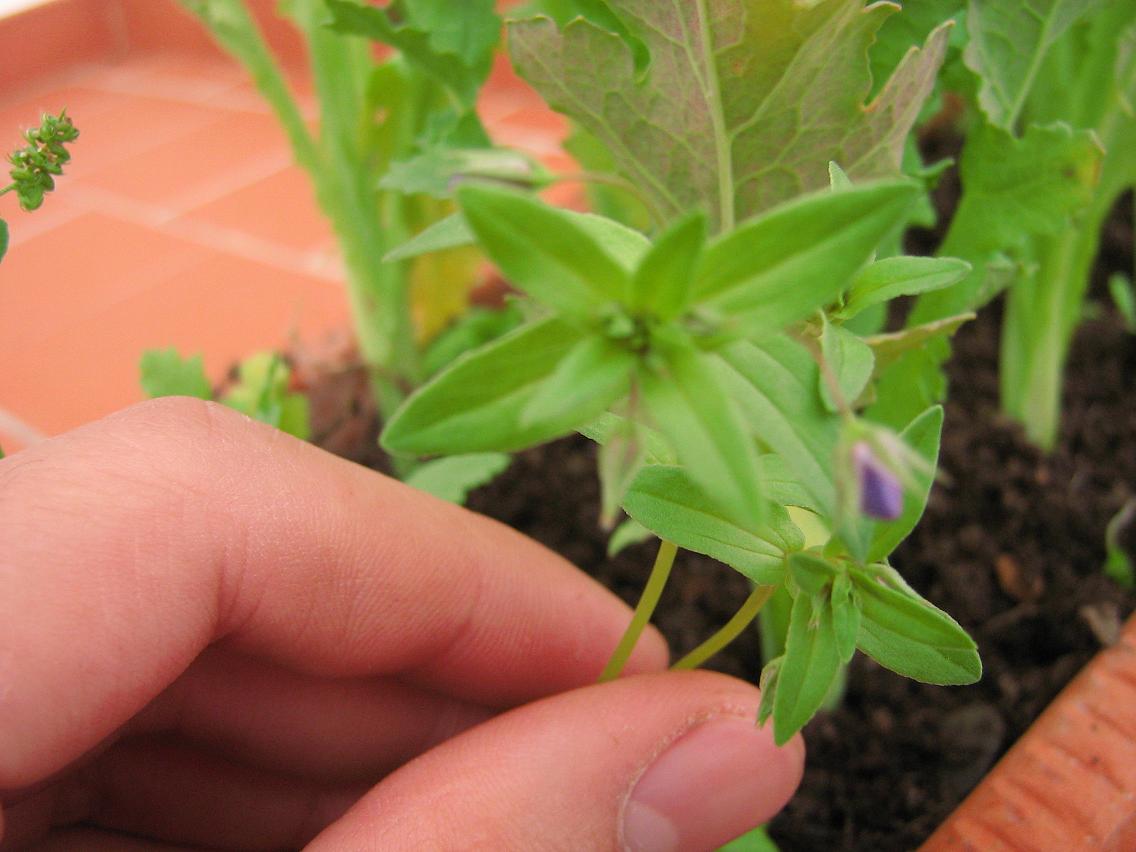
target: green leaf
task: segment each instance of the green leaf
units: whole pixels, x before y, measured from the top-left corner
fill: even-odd
[[[661,235],[639,265],[632,279],[629,307],[633,312],[646,312],[662,320],[668,320],[680,315],[688,305],[693,285],[695,271],[705,239],[706,223],[704,214],[699,212],[683,218]]]
[[[415,468],[405,481],[408,485],[452,503],[463,504],[471,491],[489,482],[507,468],[511,460],[509,455],[501,453],[477,453],[445,457],[429,461]]]
[[[1106,527],[1105,537],[1106,559],[1103,569],[1107,575],[1124,588],[1129,589],[1136,587],[1136,567],[1126,552],[1121,539],[1122,533],[1136,518],[1136,498],[1130,498],[1110,520]]]
[[[407,241],[388,252],[383,258],[384,262],[391,263],[410,259],[434,252],[475,244],[476,239],[463,215],[458,211],[431,224]]]
[[[823,514],[831,516],[836,508],[836,490],[832,475],[832,467],[839,436],[839,420],[825,410],[816,390],[820,372],[814,360],[805,348],[785,335],[776,335],[757,344],[746,342],[734,343],[719,352],[723,365],[722,376],[728,393],[733,397],[762,442],[780,455],[803,487],[808,491]]]
[[[966,64],[981,80],[978,101],[991,124],[1008,132],[1013,131],[1046,53],[1063,34],[1083,16],[1104,6],[1109,0],[1022,0],[1013,3],[1002,0],[969,0],[967,16],[968,44],[963,56]]]
[[[1136,334],[1136,287],[1126,275],[1118,272],[1110,276],[1108,283],[1109,293],[1127,331],[1132,334]]]
[[[648,453],[644,426],[630,418],[619,418],[618,426],[599,447],[597,465],[601,490],[601,505],[600,522],[602,527],[609,528],[613,524],[631,484],[646,462]]]
[[[423,354],[422,367],[424,374],[429,378],[467,352],[499,338],[521,325],[523,321],[522,313],[515,302],[510,302],[502,310],[477,307],[470,307],[448,327],[438,334],[430,343]]]
[[[842,664],[847,664],[854,654],[860,629],[861,613],[853,592],[852,582],[847,571],[841,571],[834,580],[831,592],[831,602],[833,617],[833,624],[838,653]]]
[[[560,320],[552,318],[530,323],[488,345],[463,356],[408,398],[384,428],[381,442],[388,451],[406,454],[454,454],[517,450],[564,435],[580,424],[576,416],[567,416],[561,421],[522,426],[519,414],[563,358],[581,338],[579,331]]]
[[[7,224],[4,220],[0,219],[0,261],[2,261],[7,251],[9,243],[9,229]]]
[[[843,401],[847,407],[853,407],[863,392],[873,373],[875,358],[872,349],[863,339],[843,327],[826,321],[821,337],[821,348],[824,360],[838,387]],[[822,374],[819,378],[818,390],[827,410],[835,414],[844,409],[835,398],[828,382]]]
[[[870,51],[873,90],[881,87],[910,50],[922,44],[934,30],[948,20],[963,18],[965,0],[916,0],[903,4],[902,11],[889,17],[879,31]]]
[[[782,745],[804,726],[822,705],[840,667],[840,658],[834,627],[831,607],[826,597],[815,598],[803,593],[797,596],[793,605],[786,642],[786,651],[778,673],[773,708],[774,737],[777,744]]]
[[[898,256],[874,262],[865,267],[857,274],[850,287],[843,305],[838,312],[838,316],[844,319],[850,319],[873,305],[885,303],[899,296],[910,296],[945,288],[962,280],[970,273],[972,266],[965,261],[954,258],[941,258]]]
[[[915,325],[978,309],[991,294],[985,285],[988,259],[1001,252],[1021,254],[1030,235],[1054,235],[1071,226],[1070,216],[1088,204],[1099,175],[1102,153],[1095,135],[1089,130],[1073,130],[1068,125],[1030,126],[1020,140],[986,125],[969,133],[960,162],[960,177],[965,189],[940,253],[970,261],[974,269],[965,280],[949,288],[921,296],[908,322]]]
[[[893,521],[876,524],[867,556],[868,561],[877,562],[886,558],[913,530],[924,512],[934,477],[913,471],[919,488],[905,486],[902,516]],[[899,436],[905,444],[933,466],[937,464],[944,413],[941,406],[935,406],[927,410],[908,425]]]
[[[815,597],[823,593],[828,585],[834,582],[839,573],[838,567],[813,551],[789,554],[787,561],[790,574],[802,594]]]
[[[982,668],[975,643],[950,616],[933,606],[904,584],[895,581],[886,566],[874,566],[870,569],[851,568],[851,574],[861,606],[861,623],[858,641],[859,649],[885,667],[901,675],[923,682],[944,685],[962,685],[976,682],[981,677]]]
[[[782,457],[773,453],[768,453],[758,457],[758,471],[767,499],[778,505],[803,508],[815,513],[820,511],[815,499],[803,485]]]
[[[803,536],[791,522],[784,508],[770,505],[765,524],[757,526],[741,526],[718,507],[692,479],[688,472],[680,467],[651,465],[641,469],[624,499],[624,508],[631,517],[660,537],[688,550],[704,554],[728,564],[759,585],[776,585],[783,580],[785,555],[804,546]]]
[[[575,218],[527,196],[508,191],[470,186],[459,190],[458,197],[467,221],[482,246],[508,279],[539,302],[559,312],[578,318],[590,318],[604,305],[625,299],[629,283],[627,271],[590,234],[579,226]]]
[[[759,826],[719,848],[717,852],[779,852],[779,847],[769,836],[764,826]]]
[[[900,331],[870,336],[864,339],[875,355],[877,373],[896,363],[905,354],[914,351],[926,350],[930,341],[938,340],[944,341],[953,335],[961,325],[974,319],[976,314],[966,313],[907,328]]]
[[[478,90],[489,74],[493,51],[499,37],[500,23],[494,12],[494,0],[397,0],[387,9],[361,4],[352,0],[325,0],[333,19],[329,26],[337,32],[377,40],[398,49],[406,59],[450,89],[463,105],[471,107],[475,104]]]
[[[205,374],[203,360],[199,354],[182,359],[175,348],[160,350],[146,350],[140,358],[141,387],[150,398],[170,396],[188,396],[203,399],[213,399],[213,393],[211,385]]]
[[[773,713],[774,700],[781,666],[784,660],[783,653],[768,660],[763,667],[759,680],[759,687],[761,694],[761,698],[758,711],[758,726],[763,726]],[[763,639],[763,653],[767,647]],[[787,619],[785,632],[787,635]],[[781,588],[778,593],[784,592]],[[764,620],[762,624],[764,629]]]
[[[310,418],[308,397],[289,391],[291,371],[280,356],[272,351],[252,355],[241,361],[238,367],[238,380],[227,391],[220,402],[253,418],[304,440],[310,437]]]
[[[690,348],[676,346],[659,354],[665,359],[661,369],[641,369],[639,380],[646,408],[653,422],[673,447],[680,461],[694,479],[714,501],[738,522],[756,525],[762,522],[766,506],[756,474],[757,453],[733,402],[722,388],[712,356]]]
[[[457,148],[437,144],[408,159],[394,162],[379,182],[379,188],[410,194],[426,194],[441,199],[450,199],[461,182],[470,179],[480,179],[512,185],[522,188],[540,188],[548,184],[549,174],[538,162],[520,152],[504,148]]]
[[[577,423],[588,422],[601,414],[614,402],[627,394],[637,359],[632,352],[598,335],[591,335],[580,340],[563,358],[541,387],[528,401],[520,414],[521,426],[529,427],[545,422],[560,423],[566,418],[575,417]]]
[[[681,5],[650,0],[610,0],[609,5],[633,36],[644,43],[652,60],[641,74],[624,38],[583,19],[559,28],[547,17],[510,24],[509,46],[516,67],[554,109],[566,113],[608,146],[622,171],[669,221],[699,208],[709,214],[712,232],[731,231],[736,223],[799,194],[828,186],[827,162],[838,161],[854,180],[897,175],[904,141],[931,86],[946,45],[946,29],[932,33],[925,48],[907,57],[875,101],[863,104],[870,82],[867,55],[873,36],[894,8],[879,3],[865,8],[861,0],[802,3],[797,0],[725,0],[712,6],[704,2]]]
[[[650,530],[640,524],[632,518],[628,518],[619,525],[611,535],[608,542],[607,551],[608,558],[613,558],[628,547],[646,541],[654,535]]]
[[[795,200],[765,214],[710,245],[704,253],[695,289],[695,302],[728,317],[741,335],[752,336],[779,331],[789,324],[803,318],[835,299],[889,231],[902,223],[919,193],[917,186],[907,182],[864,184],[847,190],[821,192]]]

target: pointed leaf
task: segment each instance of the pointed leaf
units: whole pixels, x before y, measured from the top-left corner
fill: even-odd
[[[464,180],[481,179],[524,188],[539,188],[548,183],[548,173],[540,164],[523,153],[505,148],[456,148],[445,145],[435,145],[408,159],[393,162],[379,182],[380,188],[411,194],[424,193],[440,199],[450,199]]]
[[[517,450],[566,434],[580,424],[573,414],[558,422],[547,421],[523,427],[519,414],[563,358],[579,342],[581,332],[555,318],[533,322],[480,349],[464,355],[409,398],[386,425],[381,444],[390,451],[407,454],[451,454]]]
[[[876,524],[867,556],[867,561],[878,562],[886,558],[913,530],[924,512],[934,477],[916,473],[915,478],[919,487],[913,488],[909,486],[904,488],[903,507],[900,517],[894,521]],[[944,413],[941,406],[934,406],[912,421],[899,436],[904,443],[932,465],[937,464]]]
[[[642,469],[625,497],[624,507],[630,516],[660,537],[688,550],[704,554],[728,564],[759,585],[774,585],[783,581],[785,554],[802,548],[804,540],[784,509],[770,505],[766,523],[755,527],[741,526],[715,504],[681,467],[651,465]]]
[[[650,530],[640,524],[632,518],[628,518],[619,525],[610,536],[607,548],[607,556],[612,559],[626,548],[646,541],[655,536]]]
[[[635,312],[647,312],[662,320],[668,320],[680,315],[689,303],[694,281],[694,274],[706,235],[706,223],[704,214],[696,213],[682,219],[662,234],[640,264],[633,277],[628,308]]]
[[[794,600],[786,642],[786,651],[778,674],[773,707],[774,737],[778,745],[782,745],[806,724],[822,705],[839,669],[840,661],[830,605],[827,598],[815,599],[803,592]]]
[[[416,468],[405,481],[408,485],[444,500],[462,505],[471,491],[489,482],[509,466],[511,459],[509,455],[501,453],[479,453],[445,457],[429,461]]]
[[[792,201],[758,218],[709,246],[704,254],[695,290],[695,302],[729,317],[742,335],[750,337],[782,330],[787,325],[805,317],[834,300],[871,255],[885,235],[903,222],[919,191],[915,185],[906,182],[864,184],[847,190],[822,192]]]
[[[734,398],[760,440],[781,456],[800,483],[813,497],[823,514],[831,516],[836,509],[836,490],[832,475],[832,465],[839,437],[839,420],[824,409],[816,389],[819,378],[819,370],[813,358],[804,347],[784,335],[776,335],[757,344],[746,342],[733,343],[718,353],[723,364],[722,377],[729,394]]]
[[[875,359],[872,349],[862,338],[845,328],[826,321],[821,338],[821,347],[824,360],[838,387],[843,401],[848,407],[852,407],[863,392],[873,372]],[[834,397],[828,380],[821,375],[818,390],[827,410],[838,414],[843,408]]]
[[[652,0],[608,0],[612,9],[648,50],[652,61],[641,75],[624,38],[582,19],[560,29],[548,18],[511,23],[509,45],[517,69],[555,109],[567,113],[608,146],[622,171],[669,221],[697,208],[709,213],[712,232],[731,231],[734,224],[801,193],[828,187],[827,162],[836,160],[857,180],[898,174],[905,139],[931,86],[946,46],[946,30],[939,29],[929,37],[927,47],[908,56],[873,103],[863,104],[871,84],[866,56],[873,37],[893,7],[854,0],[802,3],[797,0],[725,0],[716,4],[659,2]]]
[[[646,408],[654,424],[672,445],[684,467],[709,496],[735,520],[748,525],[762,523],[766,504],[756,474],[757,454],[744,424],[728,395],[723,391],[712,356],[693,349],[675,346],[664,353],[665,363],[662,370],[641,369],[639,379]]]
[[[861,605],[861,622],[857,647],[884,667],[904,676],[923,682],[944,685],[962,685],[976,682],[981,676],[982,668],[975,643],[951,617],[917,595],[913,590],[890,581],[885,573],[874,568],[870,570],[851,568],[851,574]]]
[[[626,298],[629,277],[624,268],[588,233],[578,226],[574,218],[530,197],[509,191],[470,186],[459,190],[458,197],[467,221],[483,247],[509,280],[542,304],[573,317],[590,317],[606,304]]]
[[[881,372],[896,362],[906,353],[916,350],[926,350],[930,342],[935,340],[944,341],[951,337],[961,325],[974,319],[976,314],[967,313],[911,327],[895,332],[870,336],[864,339],[875,355],[876,372]]]
[[[9,243],[9,229],[7,224],[4,220],[0,220],[0,261],[2,261],[7,251]]]
[[[887,302],[897,297],[915,295],[944,288],[964,279],[971,271],[971,265],[965,261],[954,258],[940,258],[899,256],[884,259],[870,264],[862,269],[853,280],[843,306],[838,313],[843,319],[850,319],[871,306]]]
[[[521,413],[520,423],[526,428],[547,421],[560,422],[566,417],[576,416],[578,423],[588,422],[601,414],[615,400],[626,395],[630,386],[630,378],[637,360],[631,352],[598,335],[590,335],[579,341],[563,358],[541,387],[527,403]]]
[[[601,511],[600,522],[602,527],[609,528],[614,521],[626,494],[632,483],[646,462],[647,450],[643,427],[631,418],[621,419],[621,428],[615,430],[599,448],[597,465],[601,489]]]
[[[816,552],[801,552],[788,555],[787,561],[790,574],[801,592],[809,596],[817,596],[825,592],[825,587],[834,582],[839,573],[838,566],[830,562]]]
[[[390,251],[383,258],[384,262],[390,263],[409,259],[433,252],[474,244],[476,239],[464,217],[459,211],[437,221],[409,240]]]

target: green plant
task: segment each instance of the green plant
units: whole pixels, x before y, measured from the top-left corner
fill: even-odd
[[[962,285],[923,297],[912,315],[912,322],[929,322],[978,308],[1008,285],[1000,370],[1004,410],[1023,423],[1030,438],[1045,449],[1054,446],[1059,428],[1062,373],[1071,337],[1083,313],[1082,306],[1103,223],[1121,193],[1136,184],[1136,113],[1136,5],[1102,0],[970,0],[965,5],[966,45],[949,83],[968,105],[965,143],[961,157],[962,199],[940,252],[972,262],[975,271]],[[931,2],[940,19],[963,12],[962,2]],[[945,358],[945,348],[924,358]],[[897,372],[896,384],[907,380]]]
[[[754,583],[753,595],[721,631],[675,665],[696,667],[741,631],[779,589],[791,600],[782,654],[766,664],[762,720],[772,714],[775,736],[783,743],[818,710],[857,647],[896,672],[936,683],[972,683],[982,671],[973,642],[952,619],[916,594],[886,560],[921,516],[933,476],[943,412],[934,404],[899,423],[870,416],[880,373],[911,350],[950,334],[967,315],[891,334],[857,330],[864,317],[896,297],[952,286],[971,272],[967,262],[886,255],[923,200],[920,183],[900,176],[908,133],[931,91],[950,28],[930,31],[922,48],[902,52],[870,103],[869,46],[895,8],[846,0],[801,4],[786,0],[735,0],[713,7],[699,0],[682,7],[636,0],[566,4],[581,16],[563,24],[546,17],[510,23],[509,44],[517,68],[552,105],[574,119],[607,153],[612,183],[629,187],[656,223],[651,237],[609,218],[554,209],[513,188],[464,184],[456,192],[461,211],[443,244],[473,238],[524,294],[525,323],[505,336],[461,357],[413,394],[386,425],[382,443],[393,453],[422,455],[512,451],[580,430],[598,443],[604,523],[612,525],[620,508],[663,541],[635,617],[602,677],[616,677],[650,615],[679,547],[706,553],[734,567]]]

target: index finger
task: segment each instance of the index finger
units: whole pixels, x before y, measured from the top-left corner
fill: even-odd
[[[395,674],[464,699],[503,707],[593,681],[630,618],[626,605],[560,558],[507,527],[447,504],[209,403],[178,399],[143,404],[0,462],[0,789],[20,788],[55,771],[114,731],[180,674],[206,645],[217,642],[326,677]],[[665,666],[666,650],[657,634],[645,637],[630,670]]]

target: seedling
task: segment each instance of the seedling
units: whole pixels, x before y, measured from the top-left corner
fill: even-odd
[[[765,667],[762,721],[772,714],[775,737],[783,743],[814,714],[857,648],[899,673],[934,683],[970,683],[982,673],[974,643],[954,621],[919,596],[886,561],[922,514],[933,476],[943,412],[934,405],[899,423],[865,416],[878,394],[878,372],[927,342],[950,334],[967,315],[891,335],[854,332],[856,317],[893,299],[953,285],[970,274],[969,264],[953,259],[881,257],[917,210],[923,187],[900,176],[905,138],[934,82],[949,28],[931,31],[923,48],[904,53],[869,104],[868,46],[894,7],[840,0],[803,5],[786,0],[735,0],[716,9],[695,1],[681,17],[672,5],[616,0],[574,6],[585,15],[565,23],[543,17],[511,24],[509,42],[518,71],[607,150],[615,179],[627,182],[657,223],[650,236],[610,218],[555,209],[514,188],[465,182],[455,192],[462,216],[448,224],[450,241],[473,238],[523,294],[524,325],[458,359],[411,396],[384,428],[383,446],[398,454],[434,455],[514,451],[578,431],[598,442],[604,522],[611,525],[620,509],[662,541],[633,622],[601,677],[617,677],[650,615],[680,547],[729,563],[754,583],[754,591],[731,622],[675,666],[697,667],[742,631],[780,588],[792,600],[783,653]],[[789,511],[806,514],[820,539],[810,542]]]

